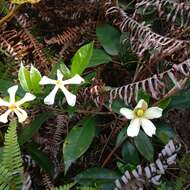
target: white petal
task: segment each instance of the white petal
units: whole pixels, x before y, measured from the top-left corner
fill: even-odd
[[[59,88],[56,86],[55,86],[53,90],[52,90],[48,96],[46,96],[45,100],[44,98],[44,103],[48,105],[53,105],[54,103],[55,97],[57,92]]]
[[[7,110],[4,114],[0,115],[0,122],[5,123],[9,122],[8,121],[8,119],[7,119],[9,114],[12,112],[9,110]]]
[[[23,122],[27,119],[28,115],[27,117],[27,112],[24,110],[20,108],[15,109],[14,111],[18,118],[18,120],[21,124]]]
[[[60,70],[57,70],[57,80],[62,81],[63,77],[63,75]]]
[[[15,103],[15,98],[16,92],[18,89],[18,85],[15,85],[11,87],[7,90],[9,94],[10,98],[10,103]]]
[[[127,135],[131,137],[134,137],[138,135],[140,128],[140,121],[137,117],[137,119],[131,120],[130,124],[127,130]]]
[[[162,115],[162,111],[164,110],[158,107],[151,107],[149,108],[145,111],[144,117],[148,119],[160,118]]]
[[[9,105],[9,103],[5,101],[1,98],[0,99],[0,106],[4,106],[8,107]]]
[[[45,76],[43,76],[40,81],[39,84],[43,85],[52,84],[56,84],[56,81]]]
[[[120,113],[128,119],[134,119],[134,115],[135,116],[133,111],[131,109],[125,108],[121,108],[120,111]]]
[[[138,103],[135,108],[136,109],[140,108],[144,110],[147,110],[148,106],[147,102],[143,99],[141,99]]]
[[[26,93],[24,97],[20,100],[17,102],[16,103],[17,106],[21,106],[20,105],[25,103],[26,102],[32,101],[37,97],[35,96],[34,95],[30,93]]]
[[[141,124],[144,131],[148,136],[152,137],[152,134],[153,136],[156,132],[156,128],[154,124],[149,120],[144,118],[141,119]]]
[[[68,91],[64,86],[61,86],[61,90],[62,90],[65,96],[67,103],[71,106],[75,106],[76,100],[76,96]]]
[[[75,76],[70,79],[63,81],[64,86],[65,85],[70,84],[82,84],[80,83],[84,82],[84,80],[80,75],[76,74]]]

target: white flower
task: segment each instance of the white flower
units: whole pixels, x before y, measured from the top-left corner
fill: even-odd
[[[36,97],[33,95],[29,93],[26,93],[24,97],[18,101],[15,101],[15,98],[16,92],[18,89],[18,85],[16,85],[11,87],[7,90],[9,94],[9,102],[5,101],[1,98],[0,99],[0,106],[4,106],[9,108],[8,109],[4,114],[0,115],[0,122],[5,123],[9,122],[8,121],[8,115],[11,113],[15,113],[17,116],[20,123],[24,122],[28,116],[27,115],[26,111],[20,108],[20,106],[26,102],[34,100]]]
[[[146,134],[151,137],[156,133],[156,128],[154,124],[149,120],[151,119],[158,118],[162,116],[162,109],[158,107],[152,107],[148,108],[148,106],[147,102],[142,99],[138,102],[138,103],[134,110],[131,110],[127,108],[121,108],[120,111],[121,114],[131,121],[127,130],[127,135],[133,137],[137,136],[139,132],[140,128],[141,125],[143,129]]]
[[[65,96],[67,102],[70,106],[74,106],[76,102],[76,96],[68,91],[65,85],[74,84],[80,84],[85,81],[84,80],[84,79],[77,74],[73,77],[70,79],[62,81],[63,77],[63,76],[59,69],[58,71],[57,69],[57,80],[54,80],[49,78],[45,76],[43,76],[40,82],[41,85],[45,85],[50,84],[55,85],[55,86],[48,96],[44,99],[44,103],[48,105],[53,105],[54,103],[55,96],[59,88],[60,88]]]

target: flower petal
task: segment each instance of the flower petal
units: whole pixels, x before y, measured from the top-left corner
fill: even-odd
[[[4,114],[0,115],[0,122],[5,123],[9,122],[8,121],[8,119],[7,119],[9,114],[12,112],[9,110],[7,110]]]
[[[59,88],[60,87],[55,86],[53,90],[52,90],[48,96],[46,96],[45,100],[44,98],[44,103],[48,105],[53,105],[54,103],[56,94]]]
[[[75,106],[76,100],[76,96],[68,91],[64,86],[61,86],[61,90],[62,90],[65,96],[67,103],[71,106]]]
[[[24,122],[27,118],[28,116],[26,111],[20,108],[15,109],[14,111],[18,118],[18,120],[20,123]]]
[[[18,85],[15,85],[11,87],[7,90],[9,94],[10,98],[10,101],[9,99],[10,103],[15,103],[15,98],[16,92],[18,89]]]
[[[120,113],[128,119],[134,119],[134,115],[135,116],[133,111],[131,109],[125,108],[121,108],[120,111]]]
[[[153,136],[156,132],[156,128],[154,124],[149,120],[144,118],[141,119],[141,124],[144,131],[148,136],[152,137],[152,134]]]
[[[84,80],[80,75],[76,74],[75,76],[70,79],[63,81],[64,86],[65,85],[70,84],[82,84],[80,83],[84,82]]]
[[[148,119],[160,118],[162,115],[163,109],[162,109],[158,107],[152,107],[148,108],[145,112],[144,117]]]
[[[60,70],[57,70],[57,80],[62,81],[63,77],[63,75]]]
[[[16,105],[19,106],[25,103],[26,102],[28,102],[33,100],[37,97],[35,96],[34,95],[30,93],[26,93],[24,97],[20,100],[16,102]]]
[[[9,103],[5,101],[1,98],[0,99],[0,106],[4,106],[8,107],[9,105]]]
[[[52,84],[56,84],[56,81],[45,76],[43,76],[40,81],[39,84],[43,85]]]
[[[128,136],[133,137],[137,136],[139,132],[140,128],[140,120],[137,118],[133,120],[131,120],[129,127],[128,125],[127,134]]]
[[[147,110],[148,106],[147,102],[143,99],[141,99],[138,103],[135,108],[136,109],[140,108],[144,110]]]

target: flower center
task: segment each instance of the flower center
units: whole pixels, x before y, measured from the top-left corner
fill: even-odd
[[[144,113],[144,110],[142,108],[138,108],[135,112],[136,116],[139,117],[143,117]]]
[[[13,111],[17,108],[16,104],[11,104],[9,107],[10,112],[11,111]]]
[[[56,84],[59,88],[62,84],[62,81],[58,80],[57,79]]]

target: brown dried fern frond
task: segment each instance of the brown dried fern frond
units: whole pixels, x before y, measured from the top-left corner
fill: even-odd
[[[149,54],[148,59],[149,64],[153,64],[164,58],[178,53],[180,55],[184,58],[184,55],[186,58],[189,53],[189,48],[190,42],[188,41],[179,40],[159,35],[154,32],[147,26],[145,26],[142,22],[141,24],[136,21],[132,18],[128,16],[127,15],[120,7],[112,5],[112,4],[109,0],[105,5],[107,18],[112,21],[114,25],[115,25],[123,32],[128,32],[129,36],[129,40],[130,40],[133,51],[137,54],[141,61],[142,60],[146,60],[147,54],[148,53]],[[123,43],[126,42],[124,38]]]
[[[133,83],[121,87],[110,89],[112,90],[108,91],[109,95],[109,99],[110,107],[111,107],[113,100],[117,99],[117,98],[121,99],[126,103],[124,104],[128,105],[132,103],[136,100],[138,93],[139,90],[141,89],[148,93],[153,99],[158,100],[166,94],[168,93],[171,88],[171,84],[174,84],[175,89],[180,89],[182,88],[180,82],[180,81],[185,79],[186,77],[190,78],[190,59],[189,59],[177,65],[175,63],[172,67],[172,68],[162,73],[153,75],[154,76],[144,79],[144,80]]]
[[[175,164],[176,162],[177,153],[178,153],[181,147],[181,145],[175,140],[170,140],[165,146],[159,154],[157,160],[153,163],[152,163],[145,167],[140,166],[142,165],[137,166],[137,168],[131,172],[127,171],[125,173],[121,178],[116,180],[115,182],[115,186],[116,186],[114,190],[143,190],[145,186],[149,186],[150,182],[151,183],[155,185],[159,185],[161,176],[163,175],[170,165]]]
[[[136,3],[136,9],[143,7],[143,13],[145,13],[149,7],[150,8],[157,9],[159,17],[161,17],[165,16],[167,21],[170,22],[174,23],[172,24],[177,24],[181,27],[186,27],[190,25],[190,5],[187,3],[180,3],[173,0],[164,0],[166,1],[160,0],[141,0],[143,1],[138,1],[138,3]]]

